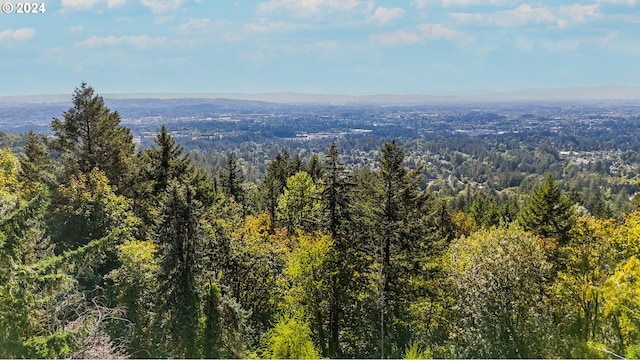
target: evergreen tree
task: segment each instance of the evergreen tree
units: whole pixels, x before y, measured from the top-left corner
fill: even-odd
[[[52,255],[48,247],[44,221],[49,198],[46,186],[40,186],[38,193],[27,203],[23,204],[9,212],[0,216],[0,357],[7,358],[17,358],[25,356],[24,349],[25,342],[31,337],[39,333],[45,325],[33,315],[39,310],[37,305],[41,298],[37,288],[30,277],[31,273],[24,271],[24,267],[30,267],[40,259]]]
[[[555,239],[561,245],[565,244],[570,240],[569,232],[575,222],[575,215],[573,211],[572,206],[567,197],[563,195],[561,190],[550,174],[543,184],[534,189],[533,193],[520,213],[518,219],[519,223],[527,230],[544,237]]]
[[[221,176],[221,184],[222,188],[226,195],[233,198],[237,202],[243,204],[244,202],[244,192],[242,185],[244,179],[239,168],[236,160],[233,155],[234,154],[229,154],[226,159],[226,165],[224,171]]]
[[[157,213],[163,198],[171,182],[191,185],[195,192],[195,198],[205,207],[209,206],[214,202],[215,196],[214,185],[203,170],[196,168],[188,154],[184,154],[182,148],[171,136],[163,124],[155,140],[155,146],[139,153],[137,161],[139,170],[136,176],[136,181],[133,187],[135,211],[143,220],[147,231],[151,231],[158,219]]]
[[[404,166],[404,152],[394,141],[385,143],[381,150],[382,156],[378,158],[380,165],[378,178],[381,185],[379,202],[381,208],[377,213],[379,269],[380,333],[380,350],[382,355],[386,354],[394,348],[403,349],[410,339],[410,331],[406,324],[406,312],[412,296],[410,287],[406,286],[408,278],[417,276],[418,263],[430,254],[426,254],[427,237],[426,214],[426,195],[420,191],[420,175],[418,170],[410,170]]]
[[[172,357],[181,357],[194,358],[200,356],[197,345],[200,311],[200,299],[196,281],[200,268],[201,239],[203,235],[201,220],[202,205],[195,199],[195,192],[191,186],[174,183],[170,183],[165,199],[162,211],[160,224],[156,232],[161,255],[160,259],[159,280],[161,304],[161,310],[165,342],[165,352]]]
[[[215,282],[209,281],[206,287],[203,298],[204,302],[203,314],[205,318],[202,339],[202,354],[206,359],[220,358],[222,345],[221,322],[221,315],[219,310],[221,294],[220,290]]]
[[[55,118],[51,124],[54,138],[51,142],[51,147],[60,153],[64,161],[67,176],[77,172],[88,173],[94,168],[98,168],[103,171],[112,184],[118,187],[117,191],[121,193],[127,188],[130,172],[131,161],[135,147],[129,129],[120,125],[120,115],[116,112],[112,112],[105,106],[103,98],[95,94],[93,88],[82,82],[80,87],[75,89],[72,100],[73,107],[63,113],[63,120]]]
[[[277,176],[272,172],[267,172],[264,177],[263,183],[260,185],[260,189],[262,196],[264,206],[269,214],[271,226],[274,227],[276,219],[276,212],[278,204],[278,200],[281,194],[280,190],[283,186]]]
[[[287,179],[294,174],[293,169],[288,151],[286,150],[282,153],[278,152],[275,158],[270,163],[264,176],[264,180],[260,186],[260,191],[262,195],[263,203],[264,208],[268,211],[271,217],[272,226],[276,226],[276,210],[279,198],[284,192],[287,183]]]
[[[107,178],[100,170],[95,169],[86,175],[79,173],[70,177],[67,185],[60,185],[53,197],[48,230],[55,248],[56,255],[62,255],[69,252],[75,252],[97,242],[103,244],[94,254],[96,262],[93,267],[87,266],[82,268],[82,272],[76,276],[83,290],[92,290],[96,285],[104,287],[104,276],[119,266],[116,246],[123,241],[137,233],[139,219],[132,213],[130,200],[121,195],[116,195],[111,187]]]
[[[333,141],[326,156],[326,170],[322,179],[324,187],[322,192],[323,206],[323,211],[327,220],[325,225],[334,242],[336,252],[334,261],[331,267],[331,283],[329,299],[329,326],[328,357],[341,357],[340,340],[340,326],[343,321],[344,313],[344,307],[355,299],[348,299],[353,293],[352,281],[354,273],[364,270],[360,266],[365,263],[359,258],[353,238],[349,236],[349,227],[351,220],[353,189],[355,185],[349,178],[343,163],[340,161],[337,147]]]
[[[406,248],[412,245],[403,238],[403,224],[407,219],[407,215],[419,208],[423,200],[419,191],[420,180],[416,171],[409,171],[404,165],[404,152],[397,144],[395,140],[389,143],[385,143],[381,151],[383,156],[378,158],[380,165],[379,177],[382,185],[382,203],[381,224],[383,231],[381,250],[382,263],[384,268],[389,268],[391,264],[391,245],[397,245],[401,248]],[[384,283],[385,290],[389,283]]]
[[[266,172],[272,172],[278,181],[281,187],[279,191],[281,193],[283,193],[286,187],[287,179],[296,173],[295,168],[294,161],[290,157],[290,153],[286,150],[281,153],[279,151],[275,158],[270,164]]]
[[[153,339],[152,322],[155,312],[154,305],[156,305],[158,261],[156,254],[157,246],[150,241],[129,240],[118,246],[118,259],[121,265],[107,276],[113,283],[113,287],[117,296],[117,304],[126,308],[126,318],[131,322],[131,326],[119,331],[126,334],[129,353],[138,358],[148,358],[157,352]]]
[[[192,178],[190,179],[190,183],[194,186],[196,194],[196,199],[201,202],[204,208],[208,208],[218,199],[217,188],[217,183],[215,177],[216,176],[210,177],[204,169],[197,168]]]
[[[20,158],[20,174],[23,179],[33,183],[53,183],[52,173],[52,166],[51,159],[46,149],[39,136],[34,133],[33,131],[29,130],[26,135],[23,150],[24,152]]]
[[[54,196],[52,214],[49,224],[53,240],[56,244],[56,252],[61,253],[87,244],[92,241],[106,236],[115,229],[122,227],[132,227],[136,225],[137,221],[130,212],[130,201],[123,196],[115,195],[104,173],[97,169],[85,174],[81,173],[71,176],[67,185],[61,185]]]
[[[350,210],[351,194],[355,184],[348,178],[344,164],[340,161],[337,147],[333,141],[326,156],[326,171],[323,177],[323,186],[322,197],[324,201],[324,205],[323,209],[328,218],[328,229],[330,233],[335,241],[340,241],[339,238],[344,238],[344,233],[338,234],[346,230],[344,227],[350,219]],[[343,247],[346,245],[343,240],[341,246]]]
[[[290,167],[291,170],[294,174],[304,170],[303,162],[301,158],[299,153],[297,153],[293,159],[292,159]]]
[[[323,176],[324,170],[322,162],[318,154],[314,153],[309,159],[306,165],[306,170],[312,178],[315,183],[319,181]],[[332,142],[332,146],[335,146],[335,143]]]
[[[160,132],[154,141],[156,145],[143,153],[149,158],[143,161],[147,166],[145,170],[147,179],[153,182],[153,194],[157,195],[162,193],[167,190],[169,182],[173,180],[181,182],[184,182],[195,170],[190,158],[184,154],[182,146],[178,145],[167,131],[166,127],[162,125]]]

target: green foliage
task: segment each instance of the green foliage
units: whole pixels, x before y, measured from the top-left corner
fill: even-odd
[[[341,250],[346,250],[345,238],[348,231],[347,227],[350,220],[352,212],[351,205],[355,183],[349,178],[344,165],[340,160],[336,144],[332,143],[326,156],[326,170],[322,179],[322,189],[323,211],[326,217],[327,229],[335,240],[338,240]]]
[[[275,224],[276,216],[276,209],[278,205],[278,199],[283,193],[287,183],[288,178],[295,174],[294,170],[294,166],[287,150],[282,153],[278,152],[274,159],[269,164],[264,176],[264,180],[260,186],[260,191],[262,195],[263,210],[267,210],[272,218],[272,223]]]
[[[203,292],[203,313],[201,333],[201,343],[202,355],[206,358],[245,358],[245,336],[248,329],[248,322],[251,312],[246,310],[233,298],[226,295],[223,296],[219,287],[215,282],[210,281],[205,284]]]
[[[284,194],[280,197],[276,211],[278,220],[280,225],[285,226],[290,230],[298,228],[310,231],[318,227],[316,223],[320,213],[320,202],[319,204],[320,193],[316,187],[308,173],[301,171],[287,179]]]
[[[226,165],[224,171],[221,175],[221,187],[224,193],[228,196],[232,198],[239,203],[244,203],[244,190],[242,186],[244,179],[238,166],[237,161],[232,154],[227,155]]]
[[[72,99],[73,107],[63,113],[63,120],[55,118],[51,124],[54,138],[51,142],[51,147],[63,156],[67,176],[77,172],[88,173],[97,168],[103,171],[111,183],[117,186],[117,191],[124,191],[131,174],[131,162],[135,147],[129,129],[120,125],[120,115],[116,112],[112,112],[105,106],[103,98],[95,94],[93,88],[82,82],[80,87],[75,89]]]
[[[449,251],[450,260],[450,274],[457,300],[456,307],[460,313],[460,333],[457,340],[457,350],[462,357],[519,358],[545,357],[545,345],[550,337],[551,319],[546,302],[545,288],[551,274],[552,265],[547,259],[545,250],[540,240],[515,226],[507,228],[481,230],[468,237],[462,238],[453,242]]]
[[[570,242],[556,251],[559,256],[560,269],[554,282],[552,290],[555,301],[554,308],[555,316],[564,320],[558,324],[557,329],[559,333],[554,339],[559,340],[555,345],[560,355],[569,357],[583,356],[585,349],[583,345],[590,341],[600,341],[602,336],[603,314],[603,302],[602,285],[611,271],[616,261],[613,250],[615,234],[615,225],[612,220],[600,220],[587,217],[579,217],[570,233]]]
[[[163,315],[159,320],[162,325],[165,339],[164,350],[173,357],[198,357],[197,337],[200,314],[200,298],[197,283],[197,277],[201,270],[202,238],[204,233],[201,222],[202,210],[201,204],[195,199],[195,191],[189,186],[183,186],[173,182],[167,191],[161,214],[161,221],[156,232],[160,258],[160,267],[158,275],[159,295],[162,299],[159,309]]]
[[[290,314],[303,313],[309,314],[312,337],[323,355],[327,353],[327,337],[325,333],[325,323],[328,319],[328,300],[327,296],[330,292],[331,278],[330,265],[334,260],[335,255],[333,247],[333,241],[329,235],[319,234],[314,236],[299,234],[294,240],[293,251],[288,255],[287,266],[284,271],[284,281],[286,285],[284,302],[281,306],[285,312]]]
[[[273,172],[268,172],[265,174],[264,181],[260,185],[259,192],[260,190],[262,208],[266,210],[269,214],[272,220],[272,225],[276,220],[276,211],[278,204],[278,200],[281,195],[281,191],[283,191],[283,185],[278,178]]]
[[[176,181],[182,183],[186,182],[195,170],[193,165],[189,157],[183,153],[182,147],[178,145],[168,132],[164,124],[155,139],[155,146],[140,153],[141,161],[142,165],[141,172],[142,181],[150,182],[152,194],[158,195],[166,191],[171,181]]]
[[[115,195],[109,183],[109,181],[103,172],[97,169],[93,169],[87,173],[79,173],[71,176],[67,185],[61,185],[58,189],[53,200],[54,207],[51,224],[52,241],[56,244],[56,250],[58,254],[87,244],[92,240],[104,237],[117,228],[127,231],[132,236],[139,221],[131,212],[130,201],[123,196]],[[113,254],[115,258],[115,248]]]
[[[69,358],[77,347],[73,333],[64,331],[56,332],[48,336],[39,336],[28,339],[24,344],[24,356],[27,358],[43,358],[54,359]]]
[[[635,190],[631,176],[614,181],[584,174],[580,164],[561,164],[564,155],[546,141],[527,148],[519,141],[495,143],[464,137],[434,141],[417,139],[400,144],[363,138],[341,142],[346,149],[343,162],[334,143],[322,161],[317,151],[322,142],[307,142],[295,156],[275,145],[264,150],[254,143],[213,156],[202,152],[186,154],[163,125],[152,148],[134,154],[130,133],[91,88],[83,84],[73,94],[73,106],[52,123],[53,139],[47,140],[31,132],[24,137],[23,153],[18,158],[8,149],[0,149],[0,357],[182,357],[365,358],[498,357],[637,357],[640,338],[640,212],[629,213],[618,220],[606,219],[630,207],[629,197]],[[576,187],[569,201],[551,177],[535,188],[540,171],[565,172],[573,178],[562,185]],[[607,161],[596,161],[599,173],[607,172]],[[205,163],[207,169],[195,167],[191,156]],[[515,222],[519,201],[525,204]]]
[[[219,308],[221,293],[217,285],[214,282],[210,281],[205,286],[203,298],[203,313],[204,317],[203,322],[201,339],[202,354],[204,358],[212,359],[213,358],[220,358],[222,345],[221,332],[221,316]]]
[[[219,306],[221,334],[221,338],[224,345],[222,354],[228,358],[243,358],[245,355],[245,345],[247,342],[245,336],[249,330],[248,319],[251,315],[251,311],[244,310],[240,303],[233,298],[228,296],[223,296],[220,300]]]
[[[429,233],[436,232],[439,228],[430,228],[429,221],[428,198],[426,193],[420,191],[421,176],[418,169],[410,170],[404,164],[404,152],[395,141],[385,143],[380,151],[383,155],[378,158],[380,165],[380,171],[374,179],[373,188],[373,197],[377,203],[372,205],[373,225],[375,232],[375,242],[369,245],[377,256],[372,277],[378,284],[377,295],[379,306],[380,356],[394,355],[399,357],[411,337],[411,332],[408,322],[409,304],[416,300],[416,293],[413,280],[425,275],[419,269],[420,263],[430,256],[438,255],[431,248],[432,242]]]
[[[305,167],[305,169],[310,175],[312,179],[315,183],[323,177],[324,173],[324,165],[318,154],[314,153],[309,159]],[[331,144],[335,147],[335,143]]]
[[[14,207],[18,206],[21,192],[19,178],[20,164],[17,157],[11,153],[11,149],[7,148],[0,148],[0,217],[4,215]]]
[[[247,317],[245,327],[253,329],[243,334],[253,342],[257,342],[259,337],[270,328],[282,299],[282,294],[277,282],[284,268],[286,245],[289,241],[285,231],[280,230],[272,234],[270,216],[266,213],[246,217],[242,223],[239,204],[221,199],[217,209],[210,209],[206,216],[205,226],[208,242],[205,248],[205,279],[215,278],[226,293],[222,301],[232,298],[251,314]]]
[[[42,303],[50,299],[42,293],[43,283],[34,279],[32,271],[25,271],[24,267],[32,265],[42,258],[50,255],[48,240],[44,234],[44,222],[46,209],[49,204],[49,193],[45,187],[40,187],[28,202],[21,202],[19,207],[0,217],[0,357],[15,357],[21,354],[23,341],[29,337],[37,334],[43,330],[42,319],[47,317],[42,311]]]
[[[640,345],[632,345],[628,347],[625,353],[625,357],[628,359],[640,359]]]
[[[618,265],[612,276],[604,282],[603,293],[605,299],[604,314],[614,322],[614,326],[617,331],[618,337],[618,343],[616,349],[620,351],[636,344],[640,341],[640,261],[635,255]]]
[[[330,261],[327,265],[329,275],[328,294],[328,348],[322,353],[331,357],[342,357],[341,335],[346,333],[345,329],[349,323],[347,309],[351,306],[356,306],[357,289],[359,274],[366,265],[357,250],[358,244],[355,237],[351,235],[354,217],[355,207],[353,203],[356,184],[341,161],[336,144],[332,143],[325,158],[326,168],[322,171],[323,175],[319,181],[321,192],[324,229],[330,234],[333,241],[333,248]],[[313,170],[317,161],[315,156],[309,160],[309,168]]]
[[[417,342],[412,342],[407,348],[403,357],[403,359],[407,360],[412,359],[410,360],[419,359],[432,359],[431,353],[428,348],[424,348],[420,346]]]
[[[26,135],[25,142],[23,149],[24,153],[20,156],[20,174],[22,178],[29,182],[36,183],[54,184],[53,172],[53,166],[51,158],[48,153],[39,136],[30,130]]]
[[[308,325],[301,315],[296,316],[283,316],[270,331],[265,334],[265,340],[267,347],[264,355],[269,358],[276,359],[315,359],[320,358],[320,354],[315,347],[311,339],[311,331]]]
[[[47,256],[50,249],[48,239],[45,235],[44,217],[46,216],[46,210],[50,203],[50,194],[46,187],[41,186],[32,197],[27,202],[0,218],[0,260],[2,263],[0,266],[0,279],[4,276],[4,271],[11,267],[13,264],[22,262],[29,263],[34,262],[40,257]]]
[[[520,213],[518,219],[520,224],[526,229],[538,235],[554,239],[562,245],[569,241],[569,232],[575,221],[575,217],[572,206],[567,197],[563,195],[561,190],[550,174],[543,184],[537,187]]]
[[[117,296],[118,304],[126,309],[126,316],[132,325],[128,346],[130,352],[139,357],[148,357],[154,354],[152,325],[156,315],[154,311],[157,289],[157,275],[159,268],[157,256],[157,248],[155,244],[149,241],[129,240],[118,246],[118,259],[121,265],[107,276],[113,283]]]
[[[618,261],[624,260],[634,255],[640,254],[640,211],[635,211],[625,215],[622,223],[613,239],[614,244],[613,245],[614,252]]]

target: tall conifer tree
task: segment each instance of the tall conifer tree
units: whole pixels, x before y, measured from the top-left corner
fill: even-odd
[[[378,158],[380,169],[378,175],[381,186],[380,197],[381,210],[378,214],[379,263],[380,335],[380,349],[382,356],[393,348],[404,348],[410,335],[409,329],[403,324],[408,302],[411,295],[406,282],[411,272],[415,270],[417,259],[425,255],[424,250],[427,241],[424,224],[426,196],[420,189],[420,176],[418,170],[410,170],[404,166],[404,150],[394,141],[385,143],[381,150],[382,156]]]
[[[118,187],[118,192],[122,192],[130,177],[130,166],[135,147],[129,129],[120,125],[120,115],[116,112],[112,112],[105,106],[103,98],[94,93],[94,89],[83,82],[80,87],[75,89],[72,100],[73,106],[63,114],[63,119],[54,119],[51,124],[54,136],[51,147],[59,152],[63,159],[67,176],[76,172],[89,173],[92,169],[97,168],[103,171],[111,183]]]
[[[53,182],[52,173],[51,174],[52,168],[51,159],[46,149],[39,136],[30,130],[26,133],[25,144],[23,148],[24,153],[20,158],[20,173],[21,177],[33,183],[40,182],[45,182],[49,183]]]
[[[332,357],[342,357],[340,346],[340,329],[343,322],[345,304],[352,303],[354,299],[348,299],[353,293],[352,279],[355,272],[364,271],[360,267],[364,262],[359,258],[353,238],[348,236],[352,210],[351,203],[355,184],[350,180],[344,165],[340,160],[337,145],[333,141],[325,158],[326,168],[323,178],[324,189],[322,193],[323,209],[326,219],[326,227],[333,239],[336,253],[332,271],[329,301],[329,338],[328,355]]]
[[[161,254],[159,275],[160,293],[162,314],[164,314],[163,325],[167,355],[174,357],[183,357],[192,358],[199,357],[197,342],[200,312],[200,299],[196,281],[200,268],[201,263],[199,259],[203,233],[200,221],[202,206],[195,198],[195,191],[188,185],[182,185],[175,183],[170,183],[165,199],[161,215],[162,219],[156,231]]]
[[[228,154],[226,161],[226,165],[224,171],[221,176],[221,184],[224,192],[229,196],[233,198],[236,202],[240,203],[244,203],[244,192],[242,186],[244,179],[239,168],[237,161],[233,155],[234,154]]]
[[[575,222],[575,216],[569,199],[564,195],[550,174],[542,184],[535,189],[527,203],[520,213],[518,219],[519,223],[526,229],[538,235],[554,239],[560,243],[558,244],[565,245],[569,240],[569,232]]]

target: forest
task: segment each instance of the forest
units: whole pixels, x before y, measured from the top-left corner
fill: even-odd
[[[49,137],[30,131],[23,135],[1,134],[0,163],[0,358],[632,358],[640,357],[640,204],[635,179],[639,159],[631,147],[615,156],[630,166],[618,166],[613,159],[596,160],[582,167],[565,161],[549,139],[537,138],[534,147],[517,142],[489,143],[477,138],[356,140],[357,145],[330,141],[322,151],[293,152],[281,145],[250,152],[248,147],[216,152],[184,150],[197,144],[181,143],[162,125],[149,146],[137,147],[130,129],[122,125],[119,112],[110,109],[92,87],[82,83],[72,94],[72,106],[51,122]],[[572,151],[601,151],[575,139]],[[251,160],[257,154],[266,161]]]

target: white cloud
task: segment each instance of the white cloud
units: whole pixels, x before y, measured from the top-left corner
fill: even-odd
[[[102,0],[61,0],[61,4],[63,8],[80,8],[87,9],[91,8],[100,2]]]
[[[574,4],[569,6],[551,7],[533,7],[527,4],[524,4],[514,9],[498,11],[491,13],[468,13],[460,12],[451,14],[459,23],[466,24],[493,25],[500,27],[514,27],[532,24],[554,24],[561,28],[574,24],[587,22],[588,18],[594,18],[600,15],[598,10],[599,4],[587,5]]]
[[[397,19],[402,18],[405,12],[402,8],[392,8],[378,7],[369,19],[369,22],[374,23],[380,25],[384,25]]]
[[[307,26],[305,26],[294,24],[281,21],[273,22],[263,21],[259,23],[249,23],[242,28],[248,32],[255,33],[283,32],[289,32],[298,30]]]
[[[615,5],[621,4],[622,5],[635,6],[635,5],[637,2],[637,0],[597,0],[598,3],[612,4]]]
[[[142,35],[138,36],[107,36],[103,37],[97,36],[93,36],[74,45],[93,48],[106,46],[115,47],[113,46],[125,45],[137,48],[146,48],[166,45],[168,41],[165,37],[151,37],[147,35]]]
[[[141,4],[148,8],[155,14],[160,14],[176,10],[189,1],[187,0],[141,0]]]
[[[326,12],[344,12],[351,11],[367,3],[361,0],[270,0],[262,3],[258,7],[259,11],[264,12],[269,12],[279,10],[284,10],[292,13],[295,15],[305,17],[314,16]]]
[[[10,29],[2,31],[0,31],[0,41],[7,40],[13,40],[21,42],[22,41],[27,41],[35,36],[36,32],[33,28],[20,28],[15,30]]]
[[[83,25],[78,25],[76,26],[70,26],[69,28],[69,32],[75,33],[80,32],[82,32],[84,29]]]
[[[265,19],[261,19],[257,22],[242,24],[235,23],[227,20],[213,20],[206,18],[191,18],[174,28],[177,33],[191,35],[205,35],[209,38],[219,39],[224,41],[233,42],[241,41],[247,39],[255,39],[256,35],[275,33],[290,33],[299,30],[309,28],[308,24],[300,24],[281,21],[268,21]]]
[[[88,9],[92,8],[100,3],[106,3],[109,9],[114,8],[127,4],[127,0],[61,0],[62,9]],[[162,14],[176,10],[191,0],[139,0],[140,4],[150,9],[155,14]],[[196,2],[200,2],[200,0],[192,0]]]
[[[515,9],[500,11],[492,13],[452,13],[453,17],[460,22],[466,24],[489,24],[501,27],[510,27],[523,25],[529,23],[554,23],[555,17],[549,8],[533,8],[529,5],[521,5]]]
[[[459,7],[482,6],[496,6],[513,5],[521,2],[517,0],[411,0],[411,5],[419,9],[424,9],[431,5],[438,5],[444,7]]]
[[[126,3],[126,0],[107,0],[108,7],[111,8],[117,7],[122,5]]]
[[[176,31],[183,33],[205,32],[212,27],[212,23],[210,19],[206,18],[190,18],[187,22],[183,23],[176,27]]]
[[[460,33],[452,29],[446,27],[440,24],[433,24],[425,23],[416,26],[417,32],[402,30],[378,34],[375,34],[370,37],[374,42],[384,46],[408,46],[431,40],[451,40],[459,36]]]
[[[441,3],[443,7],[464,7],[473,6],[490,5],[495,6],[510,5],[515,3],[519,3],[519,1],[509,0],[442,0]]]
[[[570,6],[560,6],[558,9],[558,15],[556,21],[559,27],[563,28],[568,25],[580,23],[584,23],[590,18],[594,18],[600,15],[598,10],[599,6],[598,4],[592,5],[584,5],[574,4]]]

